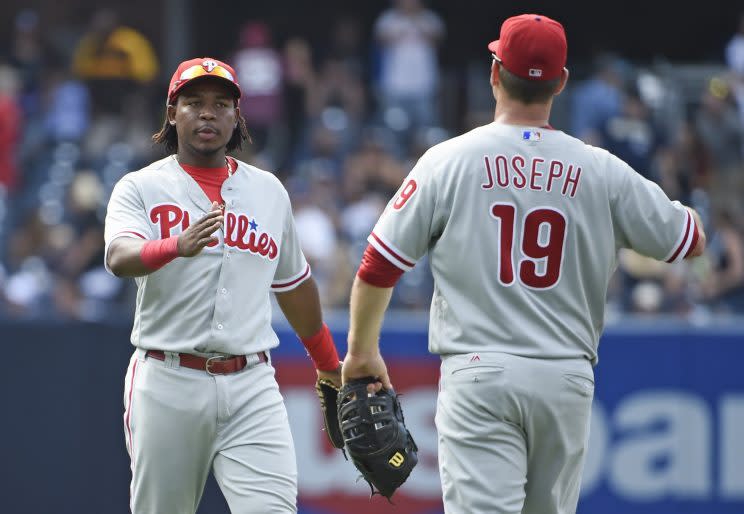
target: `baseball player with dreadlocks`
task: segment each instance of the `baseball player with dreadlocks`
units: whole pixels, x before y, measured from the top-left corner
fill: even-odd
[[[323,323],[317,289],[300,246],[287,193],[274,175],[226,156],[227,152],[238,148],[249,137],[237,103],[241,92],[231,66],[208,57],[182,62],[171,79],[164,128],[152,138],[173,154],[121,179],[112,191],[105,224],[106,268],[118,277],[134,277],[138,287],[131,341],[135,348],[126,376],[124,426],[127,449],[131,459],[131,509],[134,514],[195,513],[211,468],[232,512],[296,513],[297,477],[294,447],[285,407],[274,376],[270,352],[279,342],[271,326],[270,292],[274,292],[282,310],[309,352],[320,377],[340,386],[340,368],[335,346],[327,326]]]

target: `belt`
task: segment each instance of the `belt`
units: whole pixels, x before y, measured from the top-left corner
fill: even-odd
[[[240,371],[246,367],[247,363],[247,357],[243,355],[227,357],[228,356],[216,356],[207,358],[185,353],[178,353],[179,357],[180,365],[189,368],[204,371],[211,375],[218,375],[234,373]],[[166,357],[164,351],[154,350],[147,350],[146,356],[159,360],[164,361]],[[264,351],[255,354],[262,363],[268,362],[268,357]]]

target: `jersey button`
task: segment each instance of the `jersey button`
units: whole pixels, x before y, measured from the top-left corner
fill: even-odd
[[[222,295],[227,294],[227,290],[226,288],[222,288],[221,291],[221,293],[224,294]]]
[[[220,330],[224,329],[223,328],[223,325],[220,323],[217,324],[217,329]]]

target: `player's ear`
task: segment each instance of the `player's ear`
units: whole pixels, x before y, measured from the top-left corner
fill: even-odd
[[[168,103],[170,104],[167,104],[167,109],[166,114],[168,121],[171,126],[175,126],[176,122],[175,117],[176,110],[176,106],[173,104]]]
[[[235,112],[235,116],[236,120],[234,124],[234,128],[237,128],[239,123],[240,115],[240,110],[239,105],[238,107],[236,103]]]
[[[493,59],[491,68],[490,81],[491,86],[494,87],[499,83],[499,74],[500,66],[499,62],[495,59]]]
[[[565,87],[569,77],[569,71],[565,66],[562,70],[559,82],[555,92],[554,93],[556,96],[562,92]]]

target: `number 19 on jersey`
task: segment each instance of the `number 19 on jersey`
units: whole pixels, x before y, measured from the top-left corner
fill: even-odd
[[[518,280],[525,286],[532,289],[549,289],[559,281],[562,266],[566,234],[567,220],[563,213],[548,207],[538,207],[530,210],[523,217],[519,216],[515,205],[508,203],[494,203],[491,207],[490,214],[498,222],[499,244],[498,277],[501,284],[511,286],[515,280],[515,258],[514,254],[515,238],[519,233],[517,244],[520,249],[516,259],[518,271]],[[543,270],[538,270],[544,262]]]

